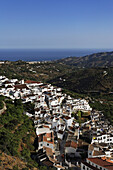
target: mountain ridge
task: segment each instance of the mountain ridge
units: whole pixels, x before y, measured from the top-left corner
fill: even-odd
[[[90,68],[93,67],[113,67],[113,51],[110,52],[104,52],[94,53],[90,55],[88,55],[81,57],[70,57],[58,60],[57,61],[58,63],[62,63],[68,65],[72,66],[71,65],[78,67],[87,67],[85,68],[90,67]]]

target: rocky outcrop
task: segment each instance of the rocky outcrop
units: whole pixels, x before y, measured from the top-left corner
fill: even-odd
[[[3,114],[6,109],[7,109],[6,106],[5,102],[3,102],[4,106],[3,109],[0,110],[0,115]]]

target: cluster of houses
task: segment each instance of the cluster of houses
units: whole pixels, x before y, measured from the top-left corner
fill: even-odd
[[[44,165],[48,167],[54,167],[57,169],[68,169],[69,167],[73,168],[77,167],[81,169],[94,169],[103,166],[91,164],[94,160],[99,159],[105,162],[109,157],[109,167],[111,167],[112,161],[111,159],[113,151],[112,147],[113,139],[113,128],[107,120],[105,120],[104,116],[101,112],[97,111],[93,111],[89,104],[87,100],[83,99],[75,99],[66,94],[63,94],[61,88],[55,87],[50,84],[45,84],[41,82],[33,81],[29,80],[25,81],[24,80],[18,81],[18,79],[9,79],[4,76],[0,76],[0,95],[2,95],[10,98],[13,100],[17,99],[21,99],[23,103],[28,103],[30,102],[35,104],[34,113],[30,113],[26,112],[25,114],[29,116],[34,121],[34,125],[36,130],[36,134],[38,139],[38,147],[34,159],[36,159],[40,165]],[[76,120],[76,116],[78,111],[80,111],[83,113],[88,113],[88,117],[91,117],[81,123]]]
[[[107,119],[106,119],[101,111],[92,111],[90,116],[91,118],[91,120],[85,123],[82,127],[83,130],[84,128],[84,132],[82,129],[82,135],[85,136],[87,135],[89,137],[90,143],[88,146],[88,157],[85,162],[82,162],[81,167],[81,169],[86,169],[84,170],[91,169],[97,169],[108,170],[106,169],[112,170],[113,168],[113,127]]]

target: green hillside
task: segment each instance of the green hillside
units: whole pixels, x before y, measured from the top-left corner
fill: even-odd
[[[72,91],[81,93],[96,92],[108,92],[113,91],[113,68],[86,68],[82,69],[76,69],[71,73],[65,74],[62,76],[60,76],[49,81],[49,82],[53,84],[61,87]]]
[[[24,114],[23,115],[24,109],[25,109],[23,103],[22,105],[21,100],[15,100],[15,102],[13,104],[11,99],[8,99],[1,96],[0,99],[0,100],[5,102],[7,109],[1,116],[0,114],[0,151],[3,151],[1,152],[11,156],[15,156],[19,158],[21,160],[26,163],[26,167],[30,168],[31,169],[38,166],[38,164],[31,159],[31,152],[35,151],[34,141],[35,141],[36,136],[34,127],[33,122],[29,117]]]

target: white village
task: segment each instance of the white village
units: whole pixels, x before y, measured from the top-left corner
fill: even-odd
[[[76,99],[62,92],[62,88],[52,86],[51,84],[43,84],[45,83],[29,80],[25,81],[23,80],[19,81],[18,79],[9,79],[4,76],[0,76],[0,95],[7,97],[13,100],[17,99],[21,99],[23,103],[34,103],[34,114],[27,112],[23,113],[33,120],[36,133],[38,140],[38,145],[34,159],[41,165],[49,167],[53,167],[58,170],[63,169],[67,169],[72,168],[86,170],[95,170],[99,169],[104,170],[113,170],[113,127],[107,119],[106,119],[101,111],[94,110],[90,107],[88,99],[78,98]],[[4,110],[0,110],[0,114],[2,114]]]

